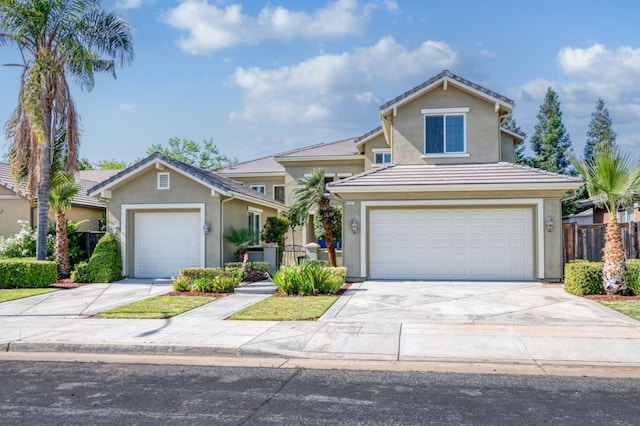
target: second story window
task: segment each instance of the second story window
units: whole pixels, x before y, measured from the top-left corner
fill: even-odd
[[[265,185],[251,185],[250,187],[256,191],[262,193],[260,194],[265,194]]]
[[[423,109],[425,128],[425,155],[435,155],[458,154],[466,152],[466,117],[465,113],[468,112],[469,108],[447,108],[443,109]]]
[[[390,165],[391,163],[391,153],[389,149],[375,149],[374,147],[373,151],[374,157],[374,164],[377,165]]]

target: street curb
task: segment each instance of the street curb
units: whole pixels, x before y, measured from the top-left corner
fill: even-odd
[[[107,344],[93,343],[95,344],[60,342],[38,342],[16,341],[8,344],[7,352],[49,352],[72,353],[111,354],[124,354],[163,355],[202,356],[239,356],[239,348],[219,346],[217,347],[169,345],[133,344]]]

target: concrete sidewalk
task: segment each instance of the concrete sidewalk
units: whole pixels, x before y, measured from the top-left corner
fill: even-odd
[[[594,302],[560,293],[561,289],[547,288],[539,284],[507,285],[497,292],[490,286],[478,287],[479,294],[455,294],[466,291],[462,286],[452,290],[450,306],[441,298],[427,303],[428,295],[392,299],[387,293],[391,284],[356,283],[320,321],[279,322],[271,321],[249,322],[224,320],[229,314],[260,299],[264,295],[236,295],[227,297],[179,316],[164,320],[115,320],[83,318],[97,309],[97,305],[76,310],[70,315],[33,316],[34,310],[0,316],[0,346],[8,352],[63,352],[117,354],[215,356],[251,356],[327,360],[405,362],[489,363],[507,365],[550,365],[640,367],[640,323],[602,307]],[[558,310],[549,315],[552,320],[564,316],[575,319],[564,323],[536,321],[534,315],[520,312],[520,317],[506,316],[499,321],[478,319],[482,298],[513,298],[516,304],[522,302],[516,294],[528,297],[539,296],[531,310],[539,310],[538,319],[548,309],[545,304],[558,305]],[[477,300],[472,320],[461,316],[424,317],[427,306],[441,313],[466,297]],[[387,303],[405,305],[407,318],[386,318],[381,312],[397,313]],[[364,294],[385,300],[386,305],[370,305],[369,315],[363,312]],[[413,304],[422,313],[423,317],[416,317],[408,307]],[[146,283],[148,294],[162,290]],[[435,286],[424,282],[418,291]]]

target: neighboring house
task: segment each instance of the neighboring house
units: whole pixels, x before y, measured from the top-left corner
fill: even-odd
[[[587,210],[567,216],[563,217],[563,224],[569,224],[574,223],[579,226],[590,225],[594,224],[594,209],[592,208],[587,209]]]
[[[580,202],[579,207],[580,209],[587,208],[585,211],[563,218],[563,223],[594,224],[606,224],[610,222],[610,215],[604,207],[599,207],[595,206],[592,200],[588,199]],[[636,222],[640,221],[640,202],[635,202],[631,206],[617,210],[617,219],[618,223]]]
[[[287,208],[284,204],[241,183],[212,172],[207,171],[155,153],[88,190],[89,195],[108,200],[107,215],[108,230],[113,232],[120,241],[123,254],[123,274],[130,277],[151,278],[178,276],[178,269],[190,267],[219,267],[234,259],[235,247],[225,241],[224,236],[231,228],[244,228],[248,226],[258,233],[268,217],[277,215]]]
[[[8,164],[0,163],[0,236],[7,237],[14,235],[21,229],[18,221],[25,221],[34,226],[37,206],[31,203],[30,197],[26,195],[15,181]],[[72,199],[71,208],[66,215],[68,220],[75,221],[86,220],[79,228],[80,231],[99,231],[104,218],[106,209],[105,203],[87,195],[87,189],[108,178],[118,171],[79,171],[76,179],[81,188],[77,195]],[[50,221],[54,222],[54,213],[53,210],[50,214]]]
[[[502,121],[515,107],[512,100],[447,71],[443,72],[381,106],[379,112],[382,125],[357,138],[307,147],[220,169],[216,172],[252,186],[264,185],[266,195],[276,194],[273,188],[284,185],[285,203],[291,205],[296,181],[318,167],[324,168],[329,181],[327,188],[343,206],[343,261],[350,279],[525,280],[555,281],[562,278],[561,198],[568,191],[574,190],[582,184],[579,179],[513,164],[516,147],[524,142],[525,134],[501,126]],[[302,241],[308,242],[313,236],[308,226]]]

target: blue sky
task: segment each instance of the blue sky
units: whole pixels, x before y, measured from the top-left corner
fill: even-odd
[[[559,92],[564,123],[571,137],[574,151],[582,154],[589,119],[598,97],[602,97],[612,116],[619,143],[625,150],[640,154],[640,33],[638,26],[640,4],[636,1],[462,1],[367,0],[242,2],[207,0],[104,0],[105,9],[115,9],[132,26],[136,57],[132,65],[118,70],[118,79],[100,75],[92,92],[86,93],[75,87],[74,96],[83,126],[81,156],[93,161],[115,159],[130,161],[142,156],[152,143],[165,143],[171,136],[201,141],[211,137],[223,153],[242,161],[314,143],[333,141],[362,134],[378,125],[378,106],[445,69],[516,100],[515,117],[522,129],[531,136],[547,86]],[[16,106],[20,70],[0,66],[0,121],[4,122]],[[16,61],[15,48],[0,46],[0,64]],[[0,153],[6,151],[6,139],[0,134]]]

